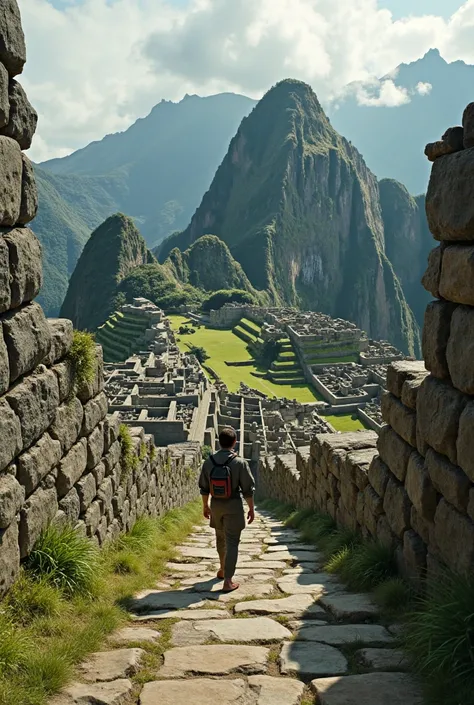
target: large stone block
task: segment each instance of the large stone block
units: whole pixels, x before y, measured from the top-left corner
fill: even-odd
[[[71,321],[67,319],[47,319],[50,328],[52,341],[51,349],[49,355],[44,359],[44,364],[48,365],[52,365],[62,360],[66,357],[70,350],[73,342],[73,325]]]
[[[5,227],[17,224],[20,214],[22,193],[23,161],[21,151],[17,142],[8,137],[0,136],[0,226]]]
[[[35,368],[49,352],[51,347],[51,333],[42,309],[38,304],[32,302],[19,309],[6,313],[3,319],[3,335],[8,352],[10,372],[10,382],[12,383]]]
[[[8,351],[7,347],[4,340],[3,332],[3,328],[0,320],[0,395],[7,391],[10,385],[10,369]]]
[[[25,225],[29,223],[36,217],[38,209],[38,192],[32,162],[22,153],[23,170],[22,168],[22,186],[20,212],[18,219],[18,224]]]
[[[97,488],[95,479],[93,473],[88,473],[82,477],[76,485],[75,488],[79,497],[80,503],[80,512],[82,513],[86,511],[96,496],[97,492]]]
[[[413,529],[422,539],[425,544],[429,545],[431,542],[432,533],[434,529],[434,523],[428,521],[422,517],[416,510],[414,506],[412,506],[410,516],[410,522]]]
[[[457,307],[452,316],[449,339],[446,351],[446,356],[447,364],[452,383],[456,388],[468,394],[474,394],[474,308],[462,305]]]
[[[25,490],[12,475],[8,474],[0,475],[0,529],[5,529],[12,523],[23,504],[25,499]]]
[[[451,245],[444,248],[439,290],[440,294],[443,298],[456,303],[474,305],[474,245]]]
[[[414,451],[410,457],[405,483],[405,489],[413,505],[421,516],[428,521],[433,521],[437,503],[437,496],[436,492],[424,463],[424,458]]]
[[[25,558],[31,551],[42,530],[45,529],[54,518],[58,510],[58,504],[56,492],[55,488],[47,489],[38,488],[27,500],[21,512],[20,525],[20,552],[21,558]]]
[[[379,456],[375,456],[370,466],[369,465],[368,475],[369,483],[378,495],[383,498],[389,480],[391,476],[391,471]]]
[[[39,365],[36,372],[30,375],[10,389],[6,395],[6,399],[20,419],[23,451],[27,449],[37,441],[51,424],[54,419],[59,402],[58,382],[54,373]]]
[[[416,413],[412,410],[406,407],[390,392],[387,392],[382,395],[381,405],[382,413],[384,419],[402,439],[412,446],[416,447]]]
[[[59,505],[60,510],[65,514],[69,524],[74,525],[79,518],[80,514],[80,506],[81,502],[76,488],[74,488],[60,500]]]
[[[22,449],[23,445],[20,421],[5,399],[0,399],[0,471],[5,469]]]
[[[72,366],[69,361],[66,361],[53,365],[52,370],[57,378],[59,389],[59,401],[62,403],[70,398],[72,394],[74,385],[74,375]]]
[[[389,426],[384,426],[380,432],[377,445],[381,458],[395,476],[402,482],[404,481],[410,456],[413,451],[413,447],[407,443]]]
[[[87,510],[84,516],[84,521],[86,528],[87,536],[92,537],[98,529],[102,515],[100,502],[98,500],[94,500]]]
[[[436,298],[440,297],[439,285],[441,274],[443,251],[440,245],[431,251],[428,257],[428,267],[422,279],[422,284],[426,290]]]
[[[88,402],[84,406],[84,415],[81,434],[85,436],[90,434],[106,416],[108,408],[108,400],[104,392],[101,392],[98,396]],[[107,424],[107,427],[104,431],[104,451],[111,445],[107,445],[105,436],[109,433],[111,425]]]
[[[111,447],[114,442],[119,438],[120,422],[120,418],[116,414],[107,416],[104,421],[104,452],[107,453]]]
[[[82,425],[84,413],[82,404],[76,396],[71,400],[63,404],[58,407],[54,421],[49,430],[52,437],[61,443],[62,454],[66,454],[76,442],[79,436]]]
[[[77,395],[81,402],[85,403],[101,392],[104,388],[103,365],[103,358],[102,347],[96,344],[95,349],[94,378],[90,383],[84,383],[77,392]]]
[[[403,553],[404,571],[408,578],[419,583],[424,579],[426,572],[427,547],[420,536],[413,530],[405,531],[403,539]]]
[[[9,85],[9,78],[8,73],[4,65],[0,63],[0,128],[1,128],[8,124],[10,108],[8,91]]]
[[[405,381],[402,388],[402,395],[401,400],[404,405],[410,409],[416,410],[416,406],[418,393],[420,387],[424,379],[430,374],[427,370],[425,373],[421,375],[414,379],[408,380]]]
[[[443,560],[456,574],[467,574],[473,571],[474,565],[474,524],[467,516],[460,513],[443,498],[437,506],[434,522],[434,536],[438,552]]]
[[[3,237],[3,235],[0,231],[0,313],[10,310],[11,306],[10,270],[9,259],[9,253],[8,246]]]
[[[87,439],[87,469],[92,470],[100,461],[103,455],[104,449],[104,439],[103,426],[101,425],[91,433]]]
[[[26,46],[21,21],[20,11],[16,0],[2,0],[0,7],[0,60],[6,68],[10,76],[15,76],[22,72],[26,59]]]
[[[460,468],[450,463],[446,457],[437,453],[433,450],[429,449],[426,454],[425,465],[434,488],[438,492],[452,505],[462,512],[466,511],[468,501],[469,491],[472,486],[470,480]],[[470,437],[474,440],[474,436]]]
[[[408,496],[403,486],[394,479],[389,479],[385,494],[383,506],[386,518],[392,531],[397,537],[401,538],[406,530],[410,528],[410,520],[411,504]]]
[[[446,351],[450,334],[452,317],[456,307],[455,305],[445,301],[436,301],[430,303],[427,307],[425,312],[424,325],[422,339],[422,351],[426,367],[433,375],[439,379],[449,379],[449,370],[446,358]]]
[[[460,418],[457,445],[457,450],[458,464],[467,475],[471,482],[474,482],[474,402],[469,402],[465,408]]]
[[[35,110],[29,101],[25,92],[20,83],[15,80],[11,80],[9,84],[9,91],[10,111],[8,124],[0,130],[0,134],[7,136],[15,140],[20,146],[21,150],[28,150],[31,146],[32,140],[36,130],[38,120],[38,116]]]
[[[416,379],[421,375],[425,375],[427,374],[425,366],[423,361],[408,361],[402,360],[390,364],[387,371],[387,389],[395,396],[400,399],[402,395],[403,386],[406,381]]]
[[[449,385],[430,376],[424,381],[419,390],[417,404],[417,426],[418,448],[421,454],[425,455],[427,449],[426,444],[438,452],[448,457],[453,464],[457,464],[457,456],[456,445],[458,434],[458,429],[461,415],[467,403],[468,398]]]
[[[63,497],[71,490],[81,477],[86,470],[87,458],[87,439],[81,439],[78,443],[73,446],[67,455],[63,458],[58,467],[57,490],[59,497]]]
[[[11,298],[11,307],[16,308],[27,302],[32,301],[38,294],[42,285],[42,252],[40,243],[35,234],[29,228],[15,228],[2,232],[9,251]]]
[[[474,152],[469,149],[436,160],[432,168],[430,181],[426,197],[426,212],[430,229],[436,240],[453,241],[469,241],[474,239],[474,205],[472,201],[472,184],[474,176]]]
[[[470,103],[464,110],[462,123],[463,129],[463,145],[465,149],[470,149],[468,148],[474,147],[474,103]]]
[[[12,586],[18,577],[20,569],[20,559],[19,540],[18,525],[16,520],[5,530],[0,530],[0,597],[4,595]]]

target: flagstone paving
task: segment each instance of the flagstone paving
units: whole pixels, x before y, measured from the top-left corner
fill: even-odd
[[[236,576],[241,588],[227,595],[221,591],[222,583],[216,576],[218,562],[213,531],[207,526],[198,526],[167,565],[158,587],[138,593],[131,602],[131,624],[111,635],[108,648],[122,647],[92,655],[79,671],[80,678],[52,701],[51,705],[225,705],[296,705],[314,703],[327,705],[422,705],[420,689],[409,673],[403,654],[396,649],[396,625],[386,628],[378,622],[378,611],[368,595],[349,593],[334,576],[324,572],[324,559],[313,547],[302,542],[298,532],[287,528],[264,512],[259,512],[254,523],[244,533]],[[157,646],[163,651],[161,658],[155,655]]]

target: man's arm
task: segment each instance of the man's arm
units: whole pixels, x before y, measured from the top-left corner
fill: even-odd
[[[255,515],[254,501],[255,485],[255,481],[247,461],[243,460],[241,461],[239,481],[243,496],[247,503],[249,509],[247,517],[248,523],[250,524],[254,521]]]
[[[203,516],[207,519],[209,519],[211,515],[209,504],[210,487],[209,482],[209,477],[206,468],[206,462],[204,462],[201,471],[199,481],[199,486],[203,504]]]

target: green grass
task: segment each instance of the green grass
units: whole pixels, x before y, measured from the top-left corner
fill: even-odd
[[[428,585],[427,596],[419,601],[418,609],[409,617],[403,636],[403,644],[411,659],[414,669],[423,679],[426,685],[426,702],[430,705],[466,705],[473,702],[474,683],[474,579],[472,574],[466,577],[449,575],[441,576]]]
[[[314,402],[318,397],[315,391],[307,384],[276,384],[268,380],[253,376],[252,372],[264,371],[256,365],[245,367],[230,367],[224,363],[228,361],[233,362],[253,359],[244,341],[239,338],[230,330],[216,330],[203,326],[193,334],[180,336],[179,346],[182,352],[188,352],[188,344],[204,347],[209,356],[206,364],[214,370],[228,387],[231,392],[237,392],[241,381],[249,386],[258,390],[269,396],[295,398],[301,402]],[[189,320],[185,316],[169,315],[172,327],[176,331]]]
[[[362,430],[366,430],[366,427],[355,414],[350,415],[328,415],[324,417],[333,427],[336,431],[345,432],[349,432]]]
[[[159,520],[142,519],[131,533],[95,556],[91,563],[97,582],[93,597],[82,594],[73,595],[54,586],[50,581],[26,570],[2,603],[0,614],[0,705],[46,705],[50,698],[74,677],[75,665],[85,659],[89,653],[104,648],[104,642],[113,630],[127,623],[128,618],[124,607],[137,591],[152,587],[164,572],[166,562],[174,557],[174,547],[181,543],[201,517],[201,503],[195,502],[182,509],[174,510]],[[124,555],[134,559],[133,571],[114,570]],[[156,654],[155,673],[158,666],[160,644],[152,646]]]

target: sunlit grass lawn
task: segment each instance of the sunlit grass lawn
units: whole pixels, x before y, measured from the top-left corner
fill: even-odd
[[[333,427],[336,431],[345,432],[357,431],[362,430],[366,430],[366,428],[359,418],[355,415],[344,415],[340,416],[334,415],[323,416]]]
[[[313,402],[317,400],[316,394],[307,384],[275,384],[268,380],[253,376],[252,372],[265,371],[255,365],[244,367],[229,367],[225,362],[231,362],[253,360],[247,348],[247,344],[239,338],[230,330],[218,330],[202,327],[193,334],[187,335],[178,335],[178,344],[183,353],[188,351],[188,344],[203,347],[210,357],[206,362],[224,382],[231,392],[237,392],[241,381],[271,397],[285,397],[303,402]],[[168,316],[175,331],[189,320],[182,316],[173,315]]]

